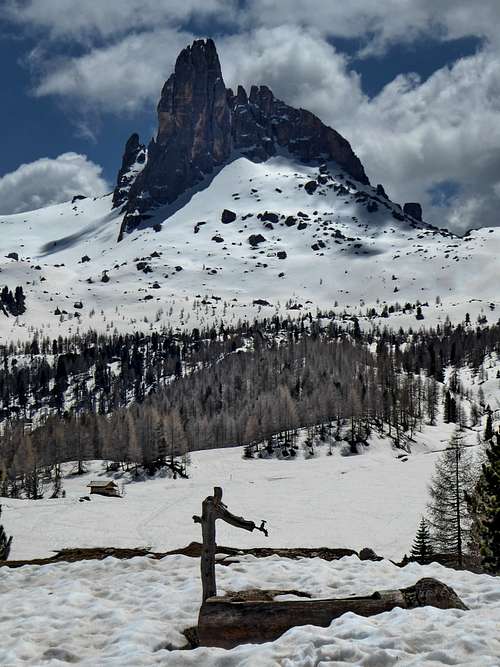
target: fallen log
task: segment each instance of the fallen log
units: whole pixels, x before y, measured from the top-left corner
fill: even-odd
[[[425,606],[431,606],[443,609],[468,609],[452,589],[443,583],[432,578],[423,578],[409,588],[376,592],[371,596],[340,599],[325,599],[306,601],[234,601],[218,597],[211,597],[205,600],[200,609],[198,624],[198,637],[201,646],[219,647],[229,649],[243,643],[261,643],[274,640],[293,627],[309,624],[327,628],[332,621],[348,611],[366,617],[389,611],[397,607],[408,609]]]

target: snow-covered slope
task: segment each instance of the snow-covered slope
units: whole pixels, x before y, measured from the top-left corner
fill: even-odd
[[[123,474],[117,481],[124,484],[125,496],[118,500],[93,495],[91,502],[78,502],[87,492],[90,479],[109,478],[101,462],[90,463],[88,473],[81,477],[69,475],[63,480],[66,498],[34,500],[4,499],[2,520],[8,533],[14,535],[12,558],[18,559],[50,556],[52,551],[68,547],[119,547],[148,546],[157,551],[176,549],[201,538],[199,527],[191,521],[192,515],[199,513],[202,499],[211,493],[214,486],[223,486],[226,501],[236,514],[250,513],[253,520],[268,520],[270,537],[263,542],[262,534],[238,531],[222,522],[218,527],[218,542],[225,545],[291,547],[309,546],[348,547],[356,550],[368,545],[382,555],[399,560],[410,548],[420,517],[425,513],[428,500],[428,483],[433,473],[436,458],[446,445],[455,425],[442,423],[416,433],[411,455],[393,449],[391,440],[372,435],[369,446],[358,456],[341,456],[339,445],[329,457],[327,445],[316,447],[316,456],[308,460],[242,459],[243,448],[219,449],[192,453],[188,480],[175,480],[165,477],[131,483],[129,474]],[[475,430],[466,430],[466,440],[476,451],[477,437]]]
[[[498,301],[500,229],[480,229],[461,239],[408,218],[394,219],[402,210],[387,199],[378,196],[377,211],[367,211],[377,192],[370,187],[347,183],[334,164],[329,165],[331,177],[309,195],[303,185],[318,177],[318,169],[295,162],[288,156],[279,156],[259,165],[240,157],[223,168],[205,187],[181,197],[175,206],[157,210],[146,226],[116,243],[123,215],[111,208],[111,197],[78,200],[28,213],[0,217],[0,282],[12,288],[22,284],[26,294],[27,313],[17,319],[0,314],[0,334],[8,338],[29,337],[35,328],[50,336],[90,327],[102,330],[133,330],[153,325],[199,326],[218,318],[229,324],[245,318],[291,312],[290,305],[315,312],[317,307],[357,313],[372,305],[380,315],[384,304],[426,302],[422,324],[433,325],[449,316],[453,320],[462,320],[468,311],[473,322],[480,313],[496,321]],[[418,326],[414,313],[397,312],[390,318],[395,326]],[[226,225],[220,221],[223,209],[234,211],[237,220]],[[266,212],[277,214],[279,222],[259,219]],[[249,239],[260,234],[265,239],[253,246]],[[5,258],[11,252],[18,253],[19,260]],[[110,280],[101,283],[104,271]],[[57,308],[68,314],[54,315]],[[254,304],[257,299],[271,305]],[[73,307],[81,300],[83,308]]]
[[[410,586],[423,577],[432,576],[454,588],[470,611],[442,610],[428,607],[411,610],[396,609],[370,618],[362,618],[352,613],[345,614],[326,628],[307,626],[293,628],[276,641],[260,645],[246,644],[231,650],[200,648],[191,651],[176,650],[187,643],[181,631],[196,625],[201,596],[199,560],[181,556],[169,556],[158,562],[142,557],[123,562],[113,559],[24,567],[17,570],[0,569],[0,593],[2,601],[0,661],[4,667],[20,665],[57,667],[63,665],[130,667],[157,665],[173,667],[310,667],[322,665],[384,667],[395,665],[407,667],[454,665],[465,667],[497,667],[499,663],[500,578],[451,570],[436,564],[421,566],[413,563],[401,569],[387,561],[371,562],[352,557],[330,562],[314,559],[293,560],[275,557],[257,559],[251,556],[239,556],[236,564],[216,567],[219,593],[254,588],[299,590],[319,598],[370,594],[375,591]]]

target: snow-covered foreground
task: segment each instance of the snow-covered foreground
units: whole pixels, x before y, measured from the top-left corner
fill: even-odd
[[[49,556],[52,551],[67,547],[123,547],[146,546],[161,551],[177,548],[201,538],[199,526],[193,523],[192,515],[200,513],[202,499],[211,493],[215,485],[223,487],[225,500],[232,512],[257,521],[267,519],[269,530],[268,540],[260,533],[247,533],[221,523],[218,527],[218,542],[225,545],[290,547],[309,546],[346,547],[357,549],[368,545],[385,557],[399,559],[408,552],[421,516],[425,511],[428,495],[427,485],[433,471],[438,450],[444,449],[452,431],[452,425],[443,424],[438,427],[426,427],[418,434],[413,454],[399,459],[402,451],[392,449],[390,441],[374,437],[364,453],[353,457],[340,456],[339,447],[328,457],[326,445],[317,449],[318,457],[308,460],[243,460],[241,447],[192,453],[188,480],[159,478],[125,484],[125,497],[117,499],[93,495],[90,502],[79,502],[79,498],[88,493],[87,484],[93,478],[108,478],[101,462],[92,462],[88,473],[82,477],[69,477],[63,480],[67,498],[32,500],[3,499],[3,521],[7,531],[14,536],[11,558],[18,559]],[[467,431],[469,444],[475,444],[475,432]]]
[[[466,667],[497,667],[500,663],[500,578],[450,570],[438,565],[421,567],[413,563],[401,570],[386,560],[375,564],[352,557],[329,563],[318,559],[293,560],[274,557],[260,559],[246,555],[230,566],[217,566],[219,593],[258,587],[302,590],[316,597],[339,597],[413,585],[422,576],[436,577],[454,588],[471,611],[441,610],[428,607],[407,611],[398,609],[367,619],[348,613],[336,620],[327,629],[308,626],[294,628],[274,642],[261,645],[244,645],[231,650],[201,648],[190,651],[175,650],[187,643],[181,631],[196,624],[200,600],[199,560],[181,556],[169,556],[158,562],[144,557],[124,561],[114,559],[0,570],[0,592],[2,603],[0,614],[0,664],[5,667],[20,665],[61,665],[75,662],[83,667],[167,665],[175,666],[232,667],[303,667],[325,665],[362,665],[368,667],[387,667],[391,665],[462,665]]]

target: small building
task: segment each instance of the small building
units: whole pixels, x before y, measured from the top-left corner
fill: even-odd
[[[114,497],[120,497],[119,489],[117,484],[111,480],[104,480],[102,481],[92,481],[86,486],[90,488],[90,494],[95,494]]]

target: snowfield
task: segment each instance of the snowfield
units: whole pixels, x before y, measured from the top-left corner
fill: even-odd
[[[92,328],[101,331],[134,331],[166,326],[192,328],[223,320],[227,325],[258,317],[331,309],[357,315],[373,307],[380,316],[384,304],[429,303],[423,308],[424,320],[417,321],[414,313],[395,312],[390,318],[375,317],[374,323],[396,327],[433,326],[449,318],[461,322],[469,311],[472,323],[480,316],[496,322],[500,305],[498,291],[500,229],[479,229],[463,239],[409,219],[402,221],[392,217],[402,210],[388,200],[379,198],[378,210],[370,213],[358,193],[377,194],[370,186],[347,187],[336,164],[329,165],[334,180],[309,196],[303,186],[319,172],[284,155],[258,165],[240,157],[229,164],[204,185],[182,196],[173,206],[158,209],[147,225],[116,243],[123,215],[112,209],[111,196],[81,199],[27,213],[0,217],[0,267],[3,283],[12,289],[21,284],[26,294],[27,313],[17,318],[0,314],[0,335],[12,340],[30,338],[35,331],[54,337]],[[236,221],[223,225],[220,216],[226,208],[236,213]],[[258,218],[267,212],[277,215],[276,222]],[[260,235],[264,238],[252,245],[249,238]],[[17,252],[19,261],[6,256]],[[104,273],[110,281],[100,282]]]
[[[291,588],[309,593],[315,598],[370,594],[376,590],[410,586],[423,576],[434,576],[454,588],[471,611],[441,610],[429,607],[406,611],[398,609],[365,619],[348,612],[326,628],[307,626],[294,628],[274,642],[261,645],[243,645],[231,650],[204,648],[188,651],[176,650],[187,643],[181,631],[196,624],[201,595],[199,560],[181,556],[169,556],[159,561],[141,557],[125,561],[112,559],[42,566],[26,566],[16,570],[0,568],[0,594],[2,599],[0,661],[2,667],[77,664],[86,667],[106,666],[133,667],[153,665],[220,667],[311,667],[331,665],[360,665],[368,667],[460,665],[464,667],[498,667],[500,660],[500,578],[455,571],[436,565],[422,566],[411,564],[401,569],[387,561],[370,562],[351,557],[328,563],[320,559],[301,559],[238,557],[238,563],[216,567],[219,593],[252,588]]]
[[[192,515],[200,513],[202,500],[213,491],[214,486],[223,486],[225,501],[232,512],[256,521],[268,520],[269,539],[258,533],[249,533],[218,522],[218,544],[246,547],[268,546],[279,547],[348,547],[356,550],[369,546],[385,557],[399,560],[408,552],[428,499],[428,486],[439,451],[446,447],[454,425],[442,424],[417,433],[411,456],[392,448],[390,441],[373,436],[370,445],[359,456],[342,456],[338,445],[331,456],[327,455],[328,445],[318,446],[316,458],[305,460],[300,453],[296,460],[260,459],[244,460],[241,447],[191,453],[190,478],[186,480],[163,477],[124,484],[124,498],[109,498],[93,495],[91,501],[79,502],[79,498],[88,494],[87,485],[91,479],[110,478],[101,462],[91,462],[87,475],[66,477],[63,481],[66,498],[34,500],[2,499],[3,510],[2,520],[8,533],[14,535],[11,559],[23,559],[50,556],[52,552],[67,547],[124,547],[147,546],[156,551],[167,551],[201,540],[200,529],[192,520]],[[476,446],[476,431],[465,431],[468,444]],[[129,476],[125,474],[121,481],[129,482]]]
[[[22,567],[18,569],[0,568],[0,663],[1,667],[67,665],[133,667],[156,665],[219,667],[321,667],[328,665],[358,665],[367,667],[461,665],[465,667],[498,667],[500,663],[500,578],[451,570],[436,564],[423,567],[413,563],[401,569],[388,560],[378,562],[362,561],[353,556],[329,563],[318,558],[293,560],[276,556],[260,559],[247,555],[232,557],[229,565],[217,565],[218,594],[252,588],[298,590],[317,598],[370,594],[377,590],[410,586],[423,576],[432,576],[453,587],[471,611],[440,610],[429,607],[409,611],[398,609],[366,619],[348,612],[326,628],[307,626],[294,628],[274,642],[261,645],[243,645],[229,651],[211,648],[181,650],[187,643],[182,631],[196,625],[201,596],[199,560],[174,554],[159,560],[143,557]],[[126,491],[123,499],[92,496],[90,501],[80,501],[91,479],[108,478],[103,461],[90,462],[88,472],[80,477],[70,475],[70,465],[65,466],[65,498],[34,500],[3,499],[2,520],[8,534],[14,534],[12,559],[47,556],[64,547],[122,547],[147,546],[156,551],[167,551],[200,540],[200,528],[191,518],[200,512],[202,499],[217,485],[223,486],[224,500],[232,512],[248,519],[268,521],[269,538],[217,522],[218,544],[243,547],[371,547],[385,557],[399,560],[408,551],[428,499],[427,487],[439,452],[446,446],[454,425],[441,423],[417,433],[409,455],[391,447],[390,441],[373,435],[369,446],[359,456],[342,456],[338,446],[329,457],[327,445],[316,447],[317,456],[306,461],[301,452],[296,460],[244,460],[242,447],[192,453],[188,480],[159,477],[133,483],[126,472],[117,478]],[[480,456],[476,430],[466,429],[466,443]]]

